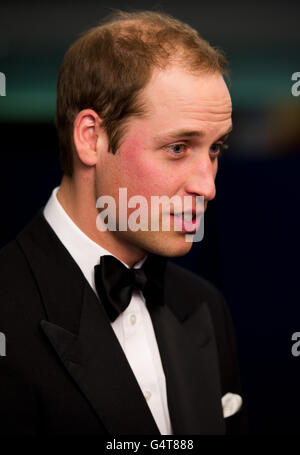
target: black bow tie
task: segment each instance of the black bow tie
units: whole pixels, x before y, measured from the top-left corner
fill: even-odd
[[[141,269],[128,268],[114,256],[108,255],[101,256],[100,262],[94,268],[95,285],[99,296],[104,306],[109,318],[112,322],[126,309],[130,302],[133,290],[137,289],[142,291],[148,305],[163,305],[163,281],[166,261],[164,257],[149,254]]]

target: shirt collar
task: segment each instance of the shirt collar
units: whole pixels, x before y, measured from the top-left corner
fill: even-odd
[[[99,263],[101,255],[113,255],[97,243],[90,239],[75,223],[69,216],[63,208],[56,196],[59,187],[55,187],[43,211],[44,217],[75,261],[82,271],[85,277],[93,289],[95,290],[94,276],[94,266]],[[144,257],[144,258],[134,265],[134,268],[140,268],[143,264],[147,256]],[[122,261],[127,268],[129,266]]]

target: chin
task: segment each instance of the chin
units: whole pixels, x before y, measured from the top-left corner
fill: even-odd
[[[167,257],[178,257],[187,254],[190,250],[194,242],[187,242],[184,235],[178,236],[177,234],[176,237],[170,238],[156,238],[151,241],[145,242],[143,246],[144,250],[148,251],[148,252]]]
[[[186,255],[190,250],[192,246],[192,242],[185,242],[185,245],[169,247],[169,248],[164,247],[160,253],[156,253],[159,254],[162,256],[171,257],[178,257]]]
[[[193,244],[193,242],[186,241],[185,234],[171,233],[157,232],[147,233],[139,231],[134,233],[130,232],[122,232],[121,238],[129,245],[138,249],[139,249],[145,253],[147,252],[167,257],[178,257],[187,254],[190,250]]]

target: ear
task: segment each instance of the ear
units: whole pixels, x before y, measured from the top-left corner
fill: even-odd
[[[86,109],[79,112],[75,118],[73,132],[73,138],[78,157],[82,163],[88,166],[93,166],[97,163],[99,151],[99,143],[107,143],[107,136],[102,126],[102,121],[96,112],[91,109]],[[101,136],[105,136],[104,141],[101,141]]]

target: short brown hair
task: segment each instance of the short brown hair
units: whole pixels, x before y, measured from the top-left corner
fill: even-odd
[[[58,77],[57,92],[56,125],[59,139],[61,168],[64,174],[72,176],[74,144],[73,139],[73,125],[76,116],[82,109],[94,109],[102,119],[109,139],[110,151],[114,154],[120,145],[129,117],[135,115],[142,115],[144,111],[138,96],[149,80],[155,67],[164,68],[171,62],[172,58],[179,58],[181,63],[191,71],[218,72],[226,76],[227,62],[222,52],[212,46],[199,35],[199,33],[188,25],[164,13],[145,11],[132,13],[116,11],[97,26],[91,29],[83,35],[69,48],[63,60]]]

